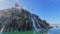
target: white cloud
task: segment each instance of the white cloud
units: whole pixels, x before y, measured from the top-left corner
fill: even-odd
[[[13,2],[8,0],[0,0],[0,10],[3,9],[9,8],[13,6]]]
[[[4,1],[2,0],[0,0],[0,1]]]
[[[19,2],[19,0],[0,0],[0,11],[1,9],[10,8],[14,6],[14,2]]]

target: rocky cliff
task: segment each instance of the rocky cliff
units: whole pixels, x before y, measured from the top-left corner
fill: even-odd
[[[50,27],[49,23],[48,23],[44,20],[42,20],[39,18],[40,17],[34,14],[32,14],[28,11],[24,9],[20,8],[21,9],[17,8],[12,8],[10,9],[0,10],[1,15],[0,16],[0,30],[1,32],[5,32],[16,31],[16,30],[20,31],[23,30],[21,31],[28,30],[39,29],[43,29],[41,28],[45,29],[49,29]]]

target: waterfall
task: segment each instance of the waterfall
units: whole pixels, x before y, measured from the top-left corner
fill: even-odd
[[[32,19],[33,23],[34,30],[37,32],[40,32],[40,29],[37,28],[36,23],[34,15],[31,19]],[[40,26],[38,22],[37,25],[39,25]]]
[[[3,30],[4,30],[5,26],[3,26],[0,31],[0,34],[2,34]]]
[[[3,31],[5,27],[6,26],[3,26],[0,32],[4,32]]]
[[[34,31],[33,34],[39,34],[40,33],[41,29],[37,28],[37,25],[40,26],[36,18],[35,18],[35,16],[33,16],[31,18],[33,22],[33,28],[34,28]],[[38,24],[36,25],[36,24]]]
[[[37,27],[36,27],[34,19],[32,18],[34,30],[37,30]]]
[[[36,16],[33,16],[35,21],[36,21],[38,27],[41,27],[37,19],[37,18],[34,17]]]

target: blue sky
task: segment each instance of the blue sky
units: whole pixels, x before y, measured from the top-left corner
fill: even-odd
[[[20,6],[26,9],[30,12],[37,15],[42,19],[48,20],[46,21],[49,22],[51,24],[60,24],[60,17],[59,19],[60,15],[60,0],[0,0],[0,11],[1,9],[5,9],[9,8],[14,7],[14,3],[15,1],[19,3]],[[33,9],[33,10],[32,11],[32,9]]]

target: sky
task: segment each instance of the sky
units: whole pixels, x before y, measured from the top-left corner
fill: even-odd
[[[20,7],[24,8],[30,12],[30,13],[38,15],[40,19],[41,18],[43,21],[45,19],[48,23],[53,24],[60,24],[60,0],[0,0],[0,10],[10,8],[14,7],[14,2],[17,2],[20,6]]]

